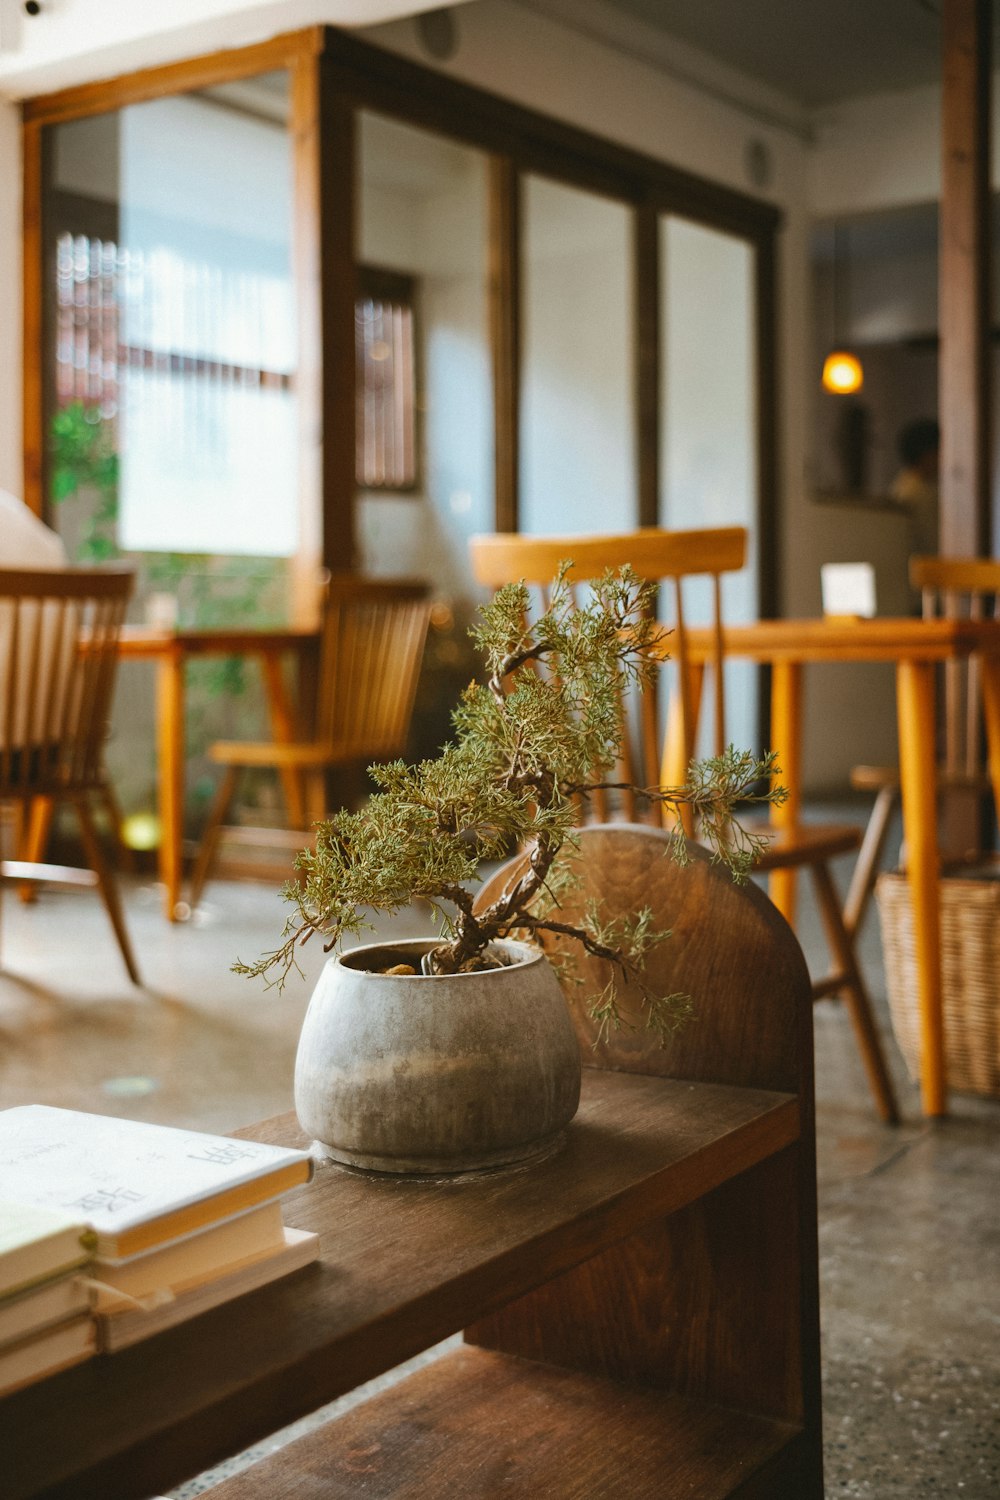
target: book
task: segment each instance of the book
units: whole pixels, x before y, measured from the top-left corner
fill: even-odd
[[[0,1112],[0,1197],[84,1218],[96,1234],[96,1255],[110,1259],[123,1259],[179,1239],[276,1198],[311,1177],[314,1164],[307,1153],[261,1143],[39,1105],[26,1105]]]
[[[0,1395],[4,1395],[81,1362],[96,1352],[96,1328],[92,1318],[88,1314],[60,1324],[0,1349]]]
[[[89,1310],[91,1303],[91,1289],[88,1279],[76,1271],[56,1277],[16,1294],[0,1299],[0,1350],[45,1328],[80,1316]]]
[[[173,1288],[177,1285],[214,1274],[221,1268],[263,1252],[281,1248],[284,1243],[284,1228],[280,1202],[273,1202],[164,1246],[123,1260],[95,1258],[90,1268],[97,1304],[119,1292],[138,1298]]]
[[[285,1228],[281,1245],[235,1262],[210,1279],[177,1281],[172,1298],[147,1307],[137,1306],[132,1299],[123,1297],[117,1302],[106,1300],[95,1316],[99,1348],[106,1353],[115,1352],[285,1276],[317,1259],[319,1251],[319,1237],[314,1233]]]
[[[9,1295],[85,1263],[96,1239],[81,1215],[64,1211],[52,1206],[41,1206],[28,1201],[7,1201],[0,1186],[0,1296]]]

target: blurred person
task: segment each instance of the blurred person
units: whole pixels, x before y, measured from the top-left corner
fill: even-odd
[[[921,418],[906,424],[899,433],[898,450],[901,466],[889,489],[891,500],[909,513],[909,555],[936,555],[938,551],[940,431],[938,422],[929,418]]]

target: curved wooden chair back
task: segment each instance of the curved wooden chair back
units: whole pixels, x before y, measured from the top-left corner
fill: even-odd
[[[427,584],[418,581],[369,579],[335,576],[329,580],[323,609],[319,683],[315,730],[317,740],[328,744],[332,760],[389,760],[405,753],[430,616]]]
[[[97,787],[104,781],[103,748],[107,735],[118,657],[118,639],[135,578],[130,570],[0,570],[0,799],[29,798]]]
[[[725,715],[722,651],[721,575],[744,567],[748,535],[743,527],[688,530],[644,528],[628,533],[534,537],[506,534],[476,536],[469,541],[473,573],[479,583],[496,590],[505,583],[523,581],[537,592],[543,609],[549,604],[549,587],[560,563],[571,559],[570,582],[584,583],[627,564],[643,579],[669,586],[668,614],[672,615],[673,631],[666,646],[673,662],[679,713],[673,716],[685,745],[693,747],[696,713],[692,675],[687,661],[684,579],[704,575],[712,580],[712,626],[716,644],[715,663],[716,739],[721,752]],[[656,692],[641,693],[637,707],[638,749],[633,748],[630,735],[624,737],[620,779],[642,785],[658,785],[662,777]],[[593,800],[597,819],[607,817],[607,801],[598,793]],[[633,798],[626,792],[622,809],[628,819],[637,816]]]
[[[326,769],[340,765],[392,760],[405,753],[430,616],[427,584],[420,581],[333,575],[325,583],[320,632],[319,677],[308,738],[289,740],[215,742],[208,754],[226,769],[204,827],[191,881],[190,906],[196,908],[212,868],[225,819],[237,789],[238,778],[249,766],[277,769],[284,779],[289,822],[299,830],[327,817]],[[232,837],[261,838],[261,830],[230,830]],[[269,830],[268,842],[282,842],[285,830]]]
[[[923,618],[966,618],[975,620],[1000,618],[1000,561],[991,559],[912,556],[910,560],[910,584],[920,591]],[[979,662],[974,654],[964,660],[952,659],[945,663],[943,772],[946,782],[987,786],[981,750],[982,707]]]
[[[565,988],[585,1065],[646,1074],[803,1093],[803,1099],[812,1096],[812,996],[809,976],[799,943],[775,907],[755,885],[735,886],[728,872],[692,845],[687,866],[680,867],[670,853],[671,838],[662,830],[642,825],[592,825],[579,831],[577,852],[569,854],[581,880],[560,902],[559,921],[574,924],[590,901],[597,900],[609,918],[650,908],[656,925],[671,929],[671,937],[652,951],[646,970],[647,981],[664,994],[678,991],[692,995],[695,1012],[685,1028],[664,1047],[642,1023],[641,999],[634,986],[623,996],[626,1011],[637,1029],[612,1031],[608,1040],[594,1045],[595,1027],[585,1010],[585,997],[599,992],[607,980],[607,964],[580,952],[578,945],[560,936],[543,935],[544,947],[569,958]],[[501,867],[481,889],[476,905],[485,907],[515,878],[526,859],[522,854]]]

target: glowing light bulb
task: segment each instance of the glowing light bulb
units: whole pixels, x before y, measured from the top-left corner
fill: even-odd
[[[860,362],[854,355],[842,350],[838,350],[828,355],[824,364],[822,376],[822,384],[825,389],[836,394],[852,394],[863,386],[863,370]]]

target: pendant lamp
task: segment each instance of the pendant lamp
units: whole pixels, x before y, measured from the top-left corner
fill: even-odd
[[[863,386],[863,371],[861,363],[857,356],[844,347],[839,339],[841,283],[842,278],[846,283],[843,230],[838,224],[834,228],[834,250],[832,274],[833,314],[833,336],[834,346],[825,359],[822,375],[823,388],[834,394],[846,395],[856,393]]]

